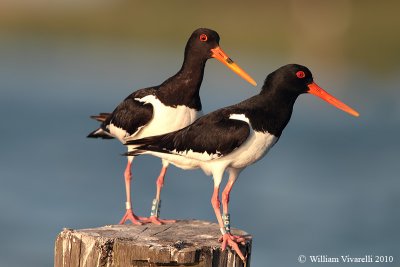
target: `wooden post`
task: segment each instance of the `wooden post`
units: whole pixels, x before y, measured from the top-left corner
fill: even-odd
[[[196,220],[182,220],[172,224],[160,225],[147,224],[142,226],[130,225],[112,225],[96,228],[76,230],[64,229],[57,237],[55,244],[55,267],[100,267],[163,266],[175,266],[230,267],[249,266],[250,261],[252,237],[242,230],[232,229],[233,234],[246,236],[248,240],[245,246],[240,246],[243,254],[248,256],[245,265],[235,252],[227,249],[221,252],[218,240],[220,236],[219,227],[216,223]]]

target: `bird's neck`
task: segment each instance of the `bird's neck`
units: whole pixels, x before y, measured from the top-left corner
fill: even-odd
[[[294,94],[290,88],[285,88],[281,86],[269,87],[263,86],[263,87],[259,95],[261,100],[269,105],[277,105],[288,108],[292,109],[295,102],[298,96],[298,94]]]
[[[293,107],[297,97],[283,92],[285,90],[273,90],[265,91],[263,87],[263,89],[259,95],[255,96],[250,106],[250,108],[254,114],[258,114],[254,118],[252,122],[254,129],[259,131],[268,132],[278,137],[279,137],[289,121],[292,115]]]
[[[197,110],[201,110],[201,104],[199,92],[203,78],[206,60],[198,58],[194,58],[186,55],[181,69],[173,76],[160,85],[160,88],[158,93],[158,97],[167,102],[167,104],[171,106],[184,105]]]

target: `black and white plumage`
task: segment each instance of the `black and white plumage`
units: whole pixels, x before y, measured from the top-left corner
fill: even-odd
[[[194,122],[199,116],[202,107],[199,92],[203,77],[206,61],[211,58],[215,58],[230,68],[236,73],[255,86],[254,80],[229,58],[219,47],[220,38],[217,32],[209,29],[201,28],[193,32],[188,41],[185,50],[184,61],[181,69],[173,76],[169,78],[160,85],[139,90],[134,92],[121,102],[111,114],[103,113],[91,117],[102,122],[100,127],[87,136],[91,138],[101,138],[105,139],[116,138],[123,143],[129,140],[167,133],[180,129]],[[134,157],[129,157],[125,173],[125,179],[127,198],[126,207],[127,213],[120,223],[130,220],[134,223],[141,224],[132,211],[130,197],[131,163]],[[157,181],[157,199],[159,200],[160,191],[162,186],[168,162],[163,159],[163,168]],[[162,222],[157,218],[152,218],[151,221],[158,224]],[[128,146],[128,151],[133,150],[135,146]]]
[[[224,160],[239,150],[243,150],[237,158],[229,160],[229,167],[243,167],[239,158],[255,158],[247,163],[251,164],[266,153],[269,148],[275,144],[289,121],[293,110],[293,106],[298,96],[303,93],[310,93],[310,86],[317,86],[313,81],[311,72],[305,67],[297,64],[289,64],[278,69],[266,78],[263,88],[259,94],[237,104],[217,110],[200,118],[190,125],[180,130],[166,134],[128,141],[126,145],[136,145],[136,149],[127,155],[134,155],[157,152],[164,154],[162,158],[169,158],[173,163],[178,165],[182,157],[198,161],[200,166],[204,162]],[[331,96],[329,100],[322,98],[356,117],[359,114]],[[259,145],[264,142],[268,145],[261,147],[262,154],[258,154]],[[300,78],[295,75],[299,72],[304,73],[305,77]],[[251,149],[250,153],[246,153],[247,149]],[[252,157],[247,154],[258,155]],[[176,161],[171,158],[180,159]],[[337,103],[341,103],[339,107]]]
[[[273,134],[264,129],[262,124],[258,125],[252,115],[252,111],[248,109],[252,103],[254,99],[253,98],[236,105],[218,110],[200,118],[191,125],[181,130],[171,133],[163,135],[128,141],[127,144],[139,146],[128,155],[135,155],[146,152],[167,159],[177,166],[184,169],[202,168],[208,174],[219,165],[223,170],[227,167],[238,168],[242,168],[252,163],[265,153],[266,150],[275,143],[280,134],[278,133]],[[207,166],[211,163],[212,167]],[[162,154],[153,154],[158,152]]]
[[[205,173],[213,175],[214,185],[214,191],[212,203],[224,237],[224,242],[234,247],[242,258],[241,252],[237,250],[236,239],[224,229],[224,225],[229,224],[228,205],[229,193],[239,174],[244,168],[261,159],[278,140],[290,119],[295,101],[300,94],[309,93],[316,95],[335,106],[357,117],[357,112],[327,93],[314,83],[311,72],[306,67],[295,64],[290,64],[282,67],[268,75],[260,93],[238,104],[220,109],[200,118],[190,125],[180,130],[167,134],[129,141],[127,145],[136,145],[137,147],[126,155],[151,154],[167,160],[178,167],[185,169],[201,168]],[[225,170],[230,174],[228,184],[223,193],[223,203],[224,217],[220,212],[218,194],[221,181]]]

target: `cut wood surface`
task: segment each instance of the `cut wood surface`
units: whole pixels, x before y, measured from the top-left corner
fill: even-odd
[[[74,230],[65,228],[57,237],[55,247],[55,267],[128,266],[204,266],[220,267],[224,266],[234,267],[245,266],[237,254],[232,250],[221,251],[218,239],[221,235],[218,224],[199,220],[180,220],[173,224],[159,225],[148,224],[140,226],[134,225],[112,225],[95,228]],[[241,245],[241,250],[247,257],[246,265],[249,266],[251,250],[251,236],[242,230],[232,229],[233,234],[246,236],[248,240],[245,245]]]

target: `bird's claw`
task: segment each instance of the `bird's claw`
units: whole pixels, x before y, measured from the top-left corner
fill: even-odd
[[[143,225],[143,223],[141,221],[140,223],[141,217],[137,217],[133,212],[132,209],[127,209],[125,214],[119,223],[120,225],[125,224],[125,222],[129,220],[130,221],[134,224],[137,225]]]
[[[246,262],[247,258],[247,254],[245,257],[239,248],[239,244],[245,245],[245,241],[246,241],[244,237],[233,235],[229,233],[227,233],[225,234],[219,238],[219,242],[222,242],[221,246],[221,250],[223,251],[227,248],[225,247],[230,247],[236,252],[243,262]]]
[[[245,245],[246,241],[245,237],[236,235],[229,234],[233,241],[234,241],[243,245]],[[223,236],[221,236],[218,241],[221,242],[223,242]]]
[[[139,220],[143,223],[152,223],[157,225],[161,225],[165,224],[174,223],[177,221],[175,220],[169,220],[161,219],[155,216],[151,216],[147,218],[144,217]]]

